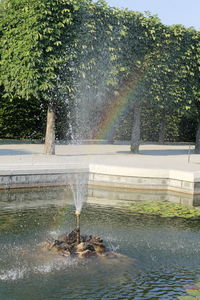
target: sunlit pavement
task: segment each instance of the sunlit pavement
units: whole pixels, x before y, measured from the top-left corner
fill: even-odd
[[[106,165],[132,168],[163,169],[168,169],[179,170],[189,172],[193,172],[200,171],[200,154],[194,154],[194,146],[184,145],[168,145],[146,144],[140,146],[140,154],[136,155],[131,153],[129,145],[113,145],[109,144],[91,145],[56,145],[56,155],[44,155],[43,152],[44,145],[40,144],[2,144],[0,147],[0,169],[5,169],[26,168],[24,167],[33,168],[42,167],[47,165],[51,168],[58,168],[59,166],[66,167],[70,165],[88,166],[90,164]]]

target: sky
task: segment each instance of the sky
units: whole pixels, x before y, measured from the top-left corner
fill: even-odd
[[[109,6],[112,6],[120,8],[127,8],[131,10],[138,11],[143,13],[148,10],[152,14],[157,14],[163,24],[168,25],[177,24],[181,24],[187,27],[193,27],[197,30],[200,30],[200,0],[106,0]]]

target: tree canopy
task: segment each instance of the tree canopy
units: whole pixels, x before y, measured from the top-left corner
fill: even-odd
[[[153,112],[160,131],[160,140],[164,141],[166,132],[170,121],[172,132],[181,132],[182,120],[186,118],[194,129],[200,116],[200,33],[192,28],[186,28],[180,25],[164,26],[157,16],[109,7],[105,1],[75,0],[3,0],[0,4],[0,36],[1,40],[0,49],[0,83],[2,100],[0,104],[0,122],[2,130],[1,134],[6,136],[6,124],[4,119],[9,119],[20,104],[35,115],[30,126],[42,114],[41,120],[45,120],[44,109],[48,107],[48,112],[53,114],[51,120],[51,130],[53,130],[57,119],[57,135],[64,138],[64,131],[72,125],[79,133],[77,138],[89,138],[94,136],[99,124],[105,119],[105,112],[111,112],[120,103],[122,95],[127,94],[127,103],[126,108],[113,123],[112,135],[120,137],[119,126],[123,125],[123,138],[129,138],[132,130],[132,150],[137,152],[141,138],[140,127],[150,125],[146,118]],[[197,142],[196,149],[200,152],[200,127],[197,133]],[[23,137],[31,137],[21,125],[17,125],[24,131]],[[53,133],[49,143],[55,139]],[[68,124],[64,126],[64,118]],[[37,130],[43,130],[41,125]]]

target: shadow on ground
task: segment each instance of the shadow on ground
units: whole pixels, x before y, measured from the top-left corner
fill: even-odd
[[[189,150],[185,149],[170,149],[166,150],[164,149],[158,150],[154,149],[156,150],[141,150],[139,151],[139,155],[143,155],[158,156],[170,156],[183,155],[187,155],[189,154]],[[135,155],[132,152],[128,151],[119,151],[116,153],[123,154],[131,154]],[[190,150],[190,154],[195,154],[194,150]]]
[[[29,155],[34,154],[36,153],[22,150],[4,149],[0,149],[0,156],[5,156],[20,155]]]
[[[87,153],[71,154],[61,154],[57,153],[59,154],[56,153],[56,156],[63,156],[72,157],[79,156],[77,157],[82,156],[111,156],[109,155],[113,156],[119,153],[115,152],[112,152],[114,153]],[[126,154],[125,150],[124,153]]]

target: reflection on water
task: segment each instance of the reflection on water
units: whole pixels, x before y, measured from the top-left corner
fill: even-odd
[[[135,215],[130,211],[109,206],[102,207],[94,204],[86,204],[81,215],[82,233],[102,236],[106,244],[128,257],[121,260],[103,258],[83,260],[58,257],[42,251],[40,245],[49,235],[55,237],[63,231],[70,231],[75,227],[74,208],[70,192],[64,189],[55,189],[49,189],[2,192],[0,196],[0,287],[0,300],[36,300],[59,299],[176,299],[178,295],[184,294],[183,284],[193,283],[200,278],[200,224],[198,220],[191,221],[179,219],[168,219]]]

